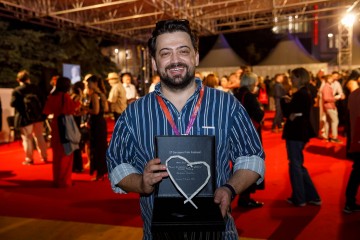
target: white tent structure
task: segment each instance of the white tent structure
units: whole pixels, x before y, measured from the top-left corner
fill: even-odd
[[[303,67],[315,73],[320,69],[327,69],[328,65],[327,63],[322,63],[317,60],[310,55],[304,48],[298,39],[288,36],[287,38],[279,42],[277,45],[264,60],[257,65],[253,66],[253,70],[256,74],[264,76],[268,75],[271,77],[278,73],[282,73],[286,72],[291,69],[299,67]]]
[[[210,73],[213,73],[220,77],[224,75],[228,75],[231,73],[236,71],[241,65],[246,65],[245,61],[240,58],[233,50],[229,45],[224,36],[220,34],[217,39],[213,47],[200,62],[196,70],[200,72],[205,76]]]

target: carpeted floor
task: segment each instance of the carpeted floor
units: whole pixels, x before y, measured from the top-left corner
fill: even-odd
[[[233,207],[233,214],[241,238],[262,239],[342,239],[360,239],[360,212],[348,215],[342,212],[345,188],[351,167],[351,162],[345,159],[345,144],[328,143],[317,139],[312,139],[305,149],[305,165],[308,169],[323,201],[323,205],[319,207],[311,206],[300,208],[292,206],[285,201],[291,192],[288,174],[285,144],[281,137],[281,133],[272,133],[270,129],[272,113],[267,113],[263,134],[264,147],[266,154],[266,185],[265,190],[256,192],[252,197],[266,203],[262,208],[249,210],[237,207],[234,200]],[[78,229],[85,229],[92,224],[102,225],[96,229],[102,229],[121,226],[129,227],[118,231],[115,239],[138,239],[138,235],[133,238],[126,237],[126,231],[141,230],[140,211],[137,194],[118,195],[112,192],[108,181],[92,182],[88,171],[78,174],[72,174],[76,184],[71,188],[65,189],[52,189],[51,174],[51,164],[40,164],[37,154],[35,160],[36,164],[32,166],[22,166],[23,152],[19,142],[13,143],[0,145],[0,217],[0,239],[40,239],[33,236],[23,237],[29,227],[23,227],[24,221],[33,227],[48,226],[42,221],[55,220],[64,224],[75,223],[80,224]],[[80,238],[75,234],[66,236],[42,238],[41,239],[107,239],[100,234],[95,238]],[[34,219],[41,219],[41,223],[33,224]],[[15,222],[13,226],[8,225],[8,221]],[[57,231],[52,226],[51,231]]]

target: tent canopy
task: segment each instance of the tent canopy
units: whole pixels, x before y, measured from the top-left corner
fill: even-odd
[[[300,64],[304,64],[319,63],[319,61],[312,57],[304,48],[297,38],[295,38],[289,35],[284,39],[277,44],[277,45],[264,60],[257,64],[262,66],[267,65],[283,65]]]
[[[220,34],[217,39],[213,47],[200,62],[198,68],[225,67],[234,67],[234,66],[238,67],[242,65],[246,65],[245,61],[240,58],[232,49],[229,45],[225,38],[222,34]]]

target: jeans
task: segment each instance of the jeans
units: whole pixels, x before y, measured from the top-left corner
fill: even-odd
[[[39,153],[43,161],[47,161],[47,147],[43,134],[44,131],[43,126],[43,122],[36,122],[29,125],[20,128],[21,135],[23,147],[25,152],[25,160],[29,162],[33,162],[33,156],[34,146],[33,141],[34,139]]]
[[[324,112],[326,112],[326,119],[324,127],[325,127],[325,131],[323,135],[326,139],[329,138],[329,129],[331,126],[331,136],[333,139],[337,139],[338,135],[338,126],[339,122],[338,113],[337,109],[328,109]]]
[[[289,162],[289,168],[290,180],[292,188],[292,197],[291,195],[292,201],[296,204],[302,204],[314,200],[320,200],[318,193],[308,173],[307,169],[303,166],[304,160],[303,150],[305,146],[305,143],[301,141],[286,140],[286,146]]]

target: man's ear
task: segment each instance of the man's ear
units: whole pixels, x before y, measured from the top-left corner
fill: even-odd
[[[195,66],[197,67],[199,64],[199,53],[197,52],[195,57],[196,59]]]
[[[157,68],[155,60],[152,56],[151,60],[153,69],[156,71],[157,71]]]

